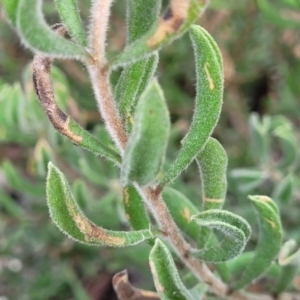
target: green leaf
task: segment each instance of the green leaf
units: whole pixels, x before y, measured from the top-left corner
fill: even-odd
[[[84,181],[80,180],[82,179],[77,179],[72,185],[73,194],[79,206],[83,209],[85,209],[86,208],[88,203],[91,196],[87,186]]]
[[[126,47],[121,54],[120,54],[109,63],[114,68],[139,60],[149,55],[160,48],[164,45],[169,43],[178,38],[187,31],[198,18],[204,10],[207,1],[191,0],[188,7],[185,8],[187,2],[185,2],[182,7],[176,7],[175,5],[169,9],[159,23],[157,21],[148,31],[148,32],[131,44]],[[144,19],[148,19],[147,15]]]
[[[227,155],[224,149],[220,143],[216,140],[210,137],[204,148],[200,153],[197,158],[197,162],[199,167],[201,177],[202,187],[202,192],[203,210],[221,208],[224,202],[226,194],[227,186],[227,180],[226,173],[228,161]]]
[[[123,185],[126,186],[130,182],[136,181],[139,185],[143,186],[151,184],[156,178],[160,171],[164,160],[170,128],[170,121],[168,111],[162,91],[157,81],[153,81],[147,88],[139,100],[134,117],[134,121],[133,128],[126,147],[121,170],[121,180]]]
[[[127,0],[127,44],[133,43],[150,30],[153,24],[157,19],[159,17],[159,13],[161,8],[161,0],[151,2],[142,0]]]
[[[300,9],[300,1],[298,0],[284,0],[284,3],[288,5],[293,8]]]
[[[205,299],[206,294],[207,292],[208,286],[206,284],[200,283],[196,285],[191,289],[189,291],[193,298],[199,300]]]
[[[282,247],[279,254],[278,261],[279,265],[283,267],[282,268],[281,273],[275,288],[274,291],[277,294],[279,294],[286,290],[293,280],[297,274],[298,268],[299,270],[300,260],[300,249],[294,252],[294,251],[297,246],[297,244],[295,240],[290,240],[286,242],[285,242]]]
[[[297,247],[297,245],[296,241],[291,239],[284,243],[281,248],[278,259],[278,262],[280,266],[285,266],[291,264],[299,265],[300,263],[300,249],[294,252],[295,248]]]
[[[40,52],[52,57],[65,58],[72,58],[84,60],[87,56],[86,50],[82,47],[77,45],[72,42],[65,39],[54,32],[51,29],[46,23],[43,17],[41,7],[42,3],[41,0],[19,0],[17,19],[17,28],[22,40],[23,44],[35,52]]]
[[[278,168],[285,169],[290,168],[288,169],[293,169],[298,159],[298,143],[297,138],[295,134],[295,130],[290,122],[287,122],[287,123],[277,127],[277,128],[272,131],[273,135],[277,137],[279,140],[281,144],[283,154],[282,157],[277,166]]]
[[[185,169],[186,169],[193,160],[204,148],[212,132],[218,121],[221,110],[223,94],[223,77],[222,68],[220,68],[220,54],[216,52],[216,48],[212,46],[211,40],[207,38],[208,33],[204,29],[199,26],[193,25],[190,31],[190,35],[194,49],[196,63],[197,83],[197,91],[195,107],[193,119],[188,133],[182,141],[182,146],[175,161],[170,167],[162,181],[161,185],[164,186],[170,183]]]
[[[127,232],[123,232],[108,230],[102,228],[96,225],[89,220],[87,218],[80,209],[78,205],[75,201],[68,183],[62,172],[51,163],[49,163],[46,191],[47,191],[47,200],[51,218],[61,231],[77,241],[88,244],[95,245],[102,245],[116,247],[123,247],[137,244],[153,237],[150,230],[143,230]]]
[[[77,43],[78,42],[81,46],[86,47],[87,43],[86,35],[80,16],[78,9],[78,5],[76,0],[55,0],[56,6],[59,12],[61,18],[63,22],[66,26],[70,34],[74,39]]]
[[[286,28],[296,28],[294,29],[300,28],[300,22],[296,20],[286,17],[282,16],[281,11],[279,10],[267,0],[256,0],[259,9],[262,11],[266,18],[275,24],[281,27]]]
[[[114,163],[117,165],[120,165],[121,159],[120,155],[112,149],[106,146],[97,139],[73,120],[73,119],[69,118],[69,121],[68,128],[72,134],[74,134],[78,140],[77,144],[83,148],[97,155],[101,156]]]
[[[256,188],[260,186],[267,177],[267,174],[263,171],[257,169],[243,168],[245,169],[239,168],[241,169],[232,169],[229,174],[230,176],[234,181],[239,191],[246,193],[252,191]]]
[[[144,204],[143,200],[137,191],[133,186],[128,186],[124,188],[123,193],[124,203],[126,215],[133,229],[138,230],[145,229],[149,229],[151,225],[147,211]]]
[[[117,100],[119,112],[125,121],[130,122],[132,117],[131,115],[133,108],[136,104],[139,98],[152,78],[157,67],[158,61],[158,54],[156,53],[147,58],[141,61],[135,63],[125,68],[122,73],[116,87],[115,96]]]
[[[45,192],[44,184],[42,184],[39,182],[32,182],[28,180],[22,176],[9,160],[5,160],[2,165],[2,169],[6,178],[7,181],[12,189],[13,189],[24,194],[36,197],[41,197]]]
[[[272,195],[272,199],[273,199],[279,203],[284,205],[290,202],[291,199],[293,194],[293,177],[290,175],[289,175],[284,178],[277,184],[276,185]]]
[[[115,93],[121,115],[126,122],[128,127],[130,126],[131,114],[136,103],[142,93],[152,78],[157,67],[158,61],[158,54],[154,52],[154,54],[125,68],[122,73],[118,82]],[[157,1],[131,0],[127,0],[127,44],[131,44],[147,32],[158,18],[161,5],[161,1]]]
[[[192,255],[205,261],[217,263],[226,261],[232,259],[240,254],[243,250],[246,244],[249,239],[251,234],[251,230],[250,226],[246,220],[241,217],[234,214],[228,211],[216,209],[212,209],[200,213],[192,217],[198,225],[206,227],[210,229],[215,229],[221,232],[225,237],[218,245],[213,246],[209,247],[199,250],[194,250]]]
[[[16,26],[17,15],[17,11],[19,0],[2,0],[2,5],[7,16],[11,23],[15,26]]]
[[[237,257],[233,260],[226,262],[226,267],[227,265],[228,270],[232,277],[235,277],[239,275],[244,271],[247,266],[252,260],[254,256],[254,252],[251,252],[247,251],[249,252],[244,252],[242,253]]]
[[[187,197],[178,191],[174,189],[170,188],[166,188],[163,192],[163,198],[173,219],[182,232],[186,234],[195,241],[199,238],[199,234],[200,228],[195,222],[191,222],[191,217],[199,213],[198,209],[194,205]]]
[[[12,198],[3,191],[0,188],[0,212],[4,207],[5,211],[5,215],[16,217],[20,217],[25,214],[25,211],[23,211],[22,207],[17,203],[15,199]]]
[[[163,242],[156,238],[155,244],[151,250],[149,258],[150,262],[150,266],[156,289],[159,295],[162,300],[193,300],[195,299],[186,288],[183,284],[180,278],[173,259],[171,254],[169,250]]]
[[[270,140],[271,118],[268,116],[263,116],[260,121],[258,113],[251,113],[249,120],[249,125],[251,138],[252,152],[257,161],[263,164],[267,164],[270,158],[269,154],[270,146]]]
[[[269,197],[263,196],[249,196],[249,198],[252,202],[258,216],[259,224],[259,239],[255,251],[254,257],[248,265],[238,281],[234,285],[234,289],[239,289],[247,285],[252,282],[259,277],[266,271],[278,254],[280,250],[282,238],[282,230],[280,218],[278,209],[275,203]]]

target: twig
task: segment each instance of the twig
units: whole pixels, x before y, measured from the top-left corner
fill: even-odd
[[[113,140],[120,150],[122,152],[127,142],[127,135],[122,125],[122,120],[116,108],[109,82],[109,73],[106,64],[105,49],[107,25],[109,20],[110,10],[112,0],[95,0],[92,10],[93,11],[92,15],[89,46],[93,59],[88,66],[88,69],[98,105],[101,115],[110,134]]]
[[[90,47],[94,61],[90,62],[88,68],[100,110],[108,130],[115,142],[123,153],[127,142],[127,135],[122,125],[121,119],[116,108],[110,87],[109,78],[109,74],[106,68],[105,49],[106,32],[108,23],[111,0],[96,0],[94,4],[91,24],[90,41]],[[251,300],[253,297],[242,292],[238,291],[231,293],[229,287],[214,275],[210,270],[205,263],[190,256],[190,245],[185,241],[170,214],[160,194],[160,190],[149,188],[142,188],[136,185],[136,187],[151,211],[156,221],[165,237],[188,268],[202,281],[207,284],[212,292],[220,297],[243,300]]]

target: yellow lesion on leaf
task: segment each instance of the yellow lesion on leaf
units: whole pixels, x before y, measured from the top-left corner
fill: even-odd
[[[190,4],[190,0],[172,0],[171,5],[169,9],[169,18],[162,17],[156,30],[154,34],[148,39],[147,44],[148,47],[155,47],[165,40],[164,39],[178,31],[181,26],[184,22],[187,17]]]
[[[82,142],[83,138],[82,136],[74,134],[70,129],[70,127],[69,127],[71,119],[68,116],[67,120],[63,126],[61,133],[63,134],[72,140],[75,144],[80,144],[78,143]]]
[[[116,246],[120,246],[124,244],[125,242],[125,238],[121,238],[112,236],[108,234],[105,230],[100,227],[97,226],[91,222],[85,217],[83,213],[81,213],[74,203],[72,199],[68,198],[66,202],[68,210],[77,226],[80,231],[84,234],[86,242],[100,242],[107,245]]]
[[[273,229],[277,228],[276,227],[276,226],[275,222],[272,221],[266,218],[264,218],[265,221],[270,224]]]
[[[223,199],[216,199],[203,197],[203,201],[205,202],[214,203],[222,203],[223,201]]]
[[[270,203],[268,202],[273,202],[272,199],[266,196],[259,196],[259,200],[263,202]]]
[[[208,68],[209,68],[209,64],[207,61],[204,65],[204,69],[209,83],[209,86],[210,90],[214,90],[215,87],[214,82],[212,78]]]
[[[124,190],[124,197],[125,205],[128,206],[129,202],[129,195],[128,188],[127,186]]]
[[[133,114],[128,113],[128,119],[131,125],[135,124],[134,123],[134,119],[132,115]]]
[[[158,275],[156,271],[156,268],[154,263],[150,258],[149,265],[150,263],[150,267],[152,274],[153,280],[157,291],[158,293],[162,293],[166,290],[165,289],[161,284],[159,281]]]
[[[191,221],[191,217],[190,210],[186,207],[180,212],[183,217],[189,222]]]

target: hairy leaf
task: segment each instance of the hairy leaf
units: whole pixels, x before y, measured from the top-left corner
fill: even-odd
[[[207,32],[199,26],[193,25],[190,31],[191,39],[193,44],[196,62],[197,84],[197,91],[195,107],[193,119],[188,133],[182,141],[182,147],[179,152],[174,163],[170,167],[162,181],[161,185],[164,186],[171,182],[185,169],[186,169],[193,160],[204,148],[219,118],[222,104],[223,92],[223,74],[221,69],[219,60],[220,54],[216,52],[216,48],[211,45],[211,41],[207,37]]]
[[[86,50],[82,47],[77,45],[72,42],[65,39],[54,32],[50,28],[46,23],[43,17],[41,7],[42,3],[41,0],[19,0],[17,19],[17,28],[24,44],[32,50],[36,52],[41,52],[51,57],[72,58],[84,60],[87,56]]]
[[[96,225],[89,220],[87,218],[80,209],[78,205],[75,201],[68,183],[65,177],[61,171],[51,163],[49,163],[46,191],[47,191],[47,199],[51,217],[60,230],[77,241],[93,245],[102,245],[116,247],[123,247],[137,244],[145,240],[152,238],[152,233],[148,230],[143,230],[127,232],[123,232],[108,230],[102,228]]]
[[[159,54],[155,53],[149,57],[144,59],[129,66],[124,69],[117,84],[115,94],[118,104],[119,111],[126,123],[131,122],[133,108],[136,104],[139,98],[152,78],[157,67],[158,61],[158,55]]]
[[[161,19],[159,23],[157,22],[148,30],[149,31],[133,43],[127,46],[122,53],[112,60],[110,64],[112,67],[116,67],[130,63],[139,60],[155,51],[164,45],[169,43],[176,39],[186,32],[197,19],[203,11],[208,1],[202,0],[193,0],[189,1],[183,1],[183,5],[178,5],[177,1],[171,1],[171,7],[167,10],[165,14]]]
[[[142,60],[134,63],[125,68],[122,73],[116,87],[115,96],[117,100],[120,112],[128,127],[130,127],[132,109],[135,105],[140,96],[152,78],[157,67],[158,59],[158,53],[154,53],[149,57],[145,58]],[[161,0],[157,1],[131,0],[127,0],[127,45],[131,44],[147,32],[151,27],[158,17],[161,5]]]
[[[145,229],[149,229],[151,224],[150,223],[149,217],[144,204],[143,200],[137,191],[133,186],[128,186],[124,188],[123,193],[124,203],[126,215],[130,223],[135,230]]]
[[[259,238],[258,243],[256,247],[254,257],[248,265],[238,281],[234,285],[234,289],[239,289],[247,285],[262,275],[266,271],[278,254],[280,250],[282,237],[282,230],[281,223],[277,206],[269,197],[263,196],[249,196],[249,198],[252,202],[257,213],[259,222]]]
[[[63,112],[57,104],[52,85],[51,68],[53,60],[43,55],[39,54],[34,57],[33,64],[33,80],[34,88],[40,103],[52,124],[57,131],[66,136],[75,144],[80,146],[92,152],[97,155],[100,155],[119,165],[120,163],[120,157],[118,153],[103,144],[77,123]],[[58,26],[55,29],[63,33],[64,29],[62,26]]]
[[[166,188],[163,192],[163,198],[167,206],[172,217],[177,225],[180,229],[182,231],[195,241],[199,238],[199,232],[200,228],[195,222],[191,222],[191,216],[198,214],[199,212],[198,210],[188,198],[177,190],[170,188]]]
[[[2,0],[1,2],[5,12],[8,18],[13,25],[16,26],[17,15],[17,11],[19,0]]]
[[[134,117],[134,125],[126,147],[121,170],[121,180],[123,185],[125,186],[130,182],[136,182],[143,186],[151,184],[155,180],[161,169],[164,159],[170,128],[169,114],[162,91],[157,81],[153,81],[147,88],[139,100]]]
[[[61,18],[63,22],[66,26],[70,34],[74,39],[77,42],[82,46],[86,47],[87,43],[86,34],[79,14],[77,0],[55,0],[56,6],[59,12]]]
[[[149,260],[150,258],[150,266],[156,289],[159,295],[162,300],[190,300],[194,299],[193,297],[183,284],[180,278],[170,251],[162,241],[156,238],[155,244],[150,253]]]
[[[227,188],[227,180],[226,173],[228,161],[227,155],[224,149],[220,143],[216,140],[210,137],[204,148],[200,153],[197,158],[197,162],[199,167],[201,177],[202,187],[202,192],[203,210],[213,209],[217,208],[221,208],[224,202]]]
[[[241,217],[234,214],[228,211],[216,209],[212,209],[200,213],[192,217],[198,225],[206,227],[211,229],[215,229],[221,232],[225,237],[219,244],[199,250],[193,251],[193,255],[205,261],[217,263],[226,261],[232,259],[238,255],[242,252],[251,234],[251,230],[250,226],[246,220]]]
[[[119,154],[112,149],[106,146],[97,139],[72,119],[69,119],[68,129],[78,138],[78,140],[77,144],[81,146],[83,148],[95,154],[103,157],[110,161],[111,161],[117,165],[121,165],[120,164],[121,159]]]

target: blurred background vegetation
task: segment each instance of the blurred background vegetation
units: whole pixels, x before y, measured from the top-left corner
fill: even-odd
[[[39,106],[32,87],[30,66],[32,54],[21,45],[17,35],[6,19],[0,3],[0,296],[0,300],[15,299],[84,299],[101,300],[116,299],[111,286],[111,275],[127,267],[132,282],[138,287],[151,289],[153,285],[148,265],[148,255],[150,248],[147,244],[126,249],[93,248],[78,244],[67,238],[51,223],[46,205],[45,194],[45,180],[48,160],[54,161],[64,172],[72,183],[74,193],[81,207],[94,222],[111,229],[129,229],[123,208],[122,189],[118,181],[118,170],[112,165],[77,147],[55,132]],[[225,90],[223,111],[214,135],[224,146],[229,156],[228,180],[229,184],[226,208],[243,216],[256,228],[255,217],[247,201],[247,194],[264,194],[273,197],[280,207],[286,239],[293,238],[300,244],[300,167],[298,159],[300,119],[300,0],[269,1],[273,6],[269,8],[267,0],[212,0],[209,8],[198,22],[214,36],[222,52],[225,69]],[[174,125],[168,151],[168,162],[172,160],[180,146],[180,140],[187,131],[193,110],[195,76],[192,50],[188,35],[164,48],[161,53],[157,76],[165,92]],[[103,140],[108,139],[97,111],[87,72],[80,63],[72,61],[56,61],[53,70],[53,80],[58,103],[80,123]],[[114,55],[123,49],[126,40],[125,0],[114,1],[108,45],[109,55]],[[198,170],[195,163],[176,182],[177,188],[199,206],[201,202]],[[53,1],[44,1],[44,11],[49,25],[59,21]],[[267,292],[272,283],[272,274],[249,288],[253,290]],[[82,18],[88,20],[90,1],[79,1]],[[289,289],[300,291],[300,275],[294,281]],[[257,236],[255,232],[247,248],[254,246]],[[113,85],[117,81],[119,73],[115,72],[111,78]],[[190,275],[182,270],[187,286]]]

